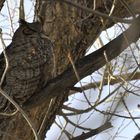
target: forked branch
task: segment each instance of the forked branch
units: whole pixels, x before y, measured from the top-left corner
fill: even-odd
[[[79,60],[75,63],[76,68],[81,79],[91,74],[106,64],[106,60],[104,54],[105,52],[108,58],[108,61],[110,61],[116,57],[128,47],[131,43],[135,42],[139,39],[140,35],[140,15],[133,23],[129,28],[120,35],[101,48],[87,56],[86,56]],[[26,107],[33,107],[40,104],[48,99],[49,99],[64,93],[64,91],[65,91],[72,87],[78,82],[73,70],[72,66],[71,68],[68,69],[63,73],[48,83],[44,89],[38,94],[37,94],[29,100],[23,105]]]

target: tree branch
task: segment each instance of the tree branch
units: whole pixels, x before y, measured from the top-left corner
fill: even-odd
[[[109,81],[109,85],[114,85],[119,83],[122,82],[122,79],[126,81],[139,80],[140,80],[140,72],[135,72],[132,76],[132,73],[128,73],[120,75],[113,75],[114,79],[113,78]],[[91,83],[87,84],[82,87],[84,90],[88,90],[94,88],[94,89],[99,87],[101,83],[101,81],[93,83]],[[82,91],[81,87],[72,87],[70,93],[69,91],[69,95],[70,95],[74,94],[78,92],[82,92],[83,90]],[[104,79],[104,84],[103,82],[104,87],[106,85],[108,85],[108,79]]]
[[[111,123],[109,122],[106,123],[96,129],[94,129],[86,133],[84,133],[76,137],[71,139],[72,140],[84,140],[91,137],[96,135],[102,132],[103,131],[104,131],[112,127]]]
[[[81,79],[91,74],[106,64],[106,60],[104,54],[105,52],[108,59],[108,61],[110,61],[116,57],[123,51],[128,47],[128,45],[138,40],[140,36],[140,15],[133,23],[129,28],[120,35],[101,48],[87,56],[84,57],[75,63],[76,68]],[[27,101],[24,105],[26,107],[33,107],[49,99],[64,93],[64,91],[68,90],[69,88],[73,86],[78,82],[73,70],[73,68],[71,67],[63,73],[48,83],[43,90],[39,93],[35,95]]]

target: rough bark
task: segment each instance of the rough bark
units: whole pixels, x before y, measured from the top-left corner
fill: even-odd
[[[37,0],[36,7],[36,17],[41,17],[43,24],[44,30],[54,43],[55,45],[55,54],[57,69],[56,77],[64,72],[71,65],[68,58],[68,54],[70,54],[74,62],[79,59],[83,57],[86,51],[92,44],[98,36],[102,30],[109,27],[113,25],[115,21],[110,21],[84,11],[71,6],[65,3],[57,1],[46,0],[46,1]],[[25,110],[28,114],[35,126],[38,131],[45,116],[47,116],[44,124],[40,132],[40,139],[44,140],[45,134],[52,124],[54,120],[56,115],[67,98],[67,93],[66,91],[61,95],[49,100],[37,106],[30,109]],[[31,130],[26,122],[20,113],[17,114],[4,120],[0,120],[0,140],[14,140],[16,139],[21,140],[34,140],[34,136]],[[96,10],[108,14],[111,8],[113,0],[106,0],[105,3],[101,0],[98,0],[96,6]],[[130,16],[130,13],[118,2],[114,11],[114,16],[123,17]],[[77,2],[80,4],[88,7],[93,9],[93,0],[82,0],[80,1],[76,0],[73,2]],[[129,5],[134,4],[134,0],[127,0]],[[49,106],[51,102],[51,106]]]

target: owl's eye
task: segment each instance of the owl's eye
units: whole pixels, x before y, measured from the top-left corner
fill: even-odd
[[[26,35],[32,35],[34,31],[28,28],[24,28],[26,29],[23,29],[23,33]]]

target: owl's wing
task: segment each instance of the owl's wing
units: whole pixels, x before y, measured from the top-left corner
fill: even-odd
[[[26,38],[18,40],[19,41],[12,42],[12,47],[8,48],[7,50],[7,54],[9,61],[9,67],[7,73],[6,73],[4,89],[10,96],[14,98],[17,103],[22,104],[32,96],[40,91],[43,85],[45,78],[44,80],[45,75],[50,76],[50,74],[48,71],[50,64],[48,61],[52,56],[51,55],[50,44],[49,40],[44,39],[37,36],[32,36],[27,38]],[[4,58],[2,54],[1,57],[1,61],[4,65]],[[47,68],[44,73],[44,68],[47,62]]]
[[[19,104],[21,105],[24,103],[35,94],[39,93],[39,92],[43,87],[44,83],[50,79],[54,68],[54,61],[52,49],[53,45],[49,39],[45,38],[45,37],[35,33],[35,34],[31,35],[27,37],[23,36],[20,37],[16,36],[15,40],[12,40],[12,43],[6,48],[6,52],[8,57],[9,64],[8,68],[3,85],[3,90]],[[6,106],[7,109],[9,105],[11,105],[4,97],[0,96],[0,110],[4,110]],[[0,76],[2,76],[5,66],[5,61],[3,53],[0,56]]]

